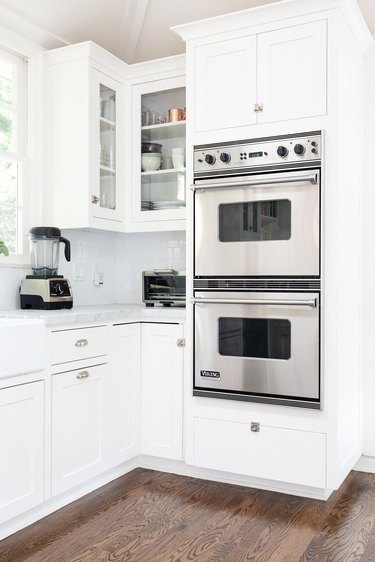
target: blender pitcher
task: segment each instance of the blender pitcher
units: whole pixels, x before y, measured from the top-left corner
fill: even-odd
[[[65,259],[70,262],[70,241],[61,236],[61,229],[53,227],[33,227],[30,231],[30,242],[31,264],[33,275],[46,278],[51,277],[56,277],[59,264],[59,252],[60,242],[65,243]]]

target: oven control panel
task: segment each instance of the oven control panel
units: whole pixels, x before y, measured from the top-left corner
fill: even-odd
[[[230,169],[261,167],[269,165],[282,165],[283,163],[310,162],[321,161],[321,136],[319,132],[313,134],[283,137],[250,141],[243,141],[219,145],[199,146],[194,149],[194,172],[219,171]]]

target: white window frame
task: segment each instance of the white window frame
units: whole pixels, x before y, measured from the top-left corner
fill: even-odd
[[[23,108],[24,114],[21,118],[23,131],[18,128],[17,134],[21,134],[21,140],[22,152],[21,156],[22,170],[22,194],[19,202],[22,207],[22,222],[19,226],[20,230],[20,240],[22,247],[22,254],[11,254],[6,257],[0,254],[0,267],[30,267],[29,239],[28,235],[30,227],[42,224],[42,158],[43,146],[42,142],[43,104],[43,71],[42,54],[45,50],[37,45],[0,26],[0,50],[25,61],[24,84],[24,99]]]

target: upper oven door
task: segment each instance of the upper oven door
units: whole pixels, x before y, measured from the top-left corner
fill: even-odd
[[[320,276],[320,253],[319,249],[320,231],[320,179],[319,169],[293,171],[201,180],[195,182],[194,212],[195,246],[195,276]]]

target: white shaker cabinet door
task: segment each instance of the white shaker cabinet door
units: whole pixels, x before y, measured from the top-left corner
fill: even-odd
[[[195,90],[194,94],[195,114],[195,132],[244,126],[255,124],[257,114],[254,110],[256,101],[256,36],[248,36],[200,46],[195,49]]]
[[[113,379],[113,463],[118,464],[139,455],[140,449],[140,383],[141,355],[140,346],[141,340],[139,323],[135,324],[116,325],[113,329],[111,360],[111,367]]]
[[[263,105],[263,111],[258,114],[258,123],[264,123],[317,116],[326,114],[326,20],[313,22],[260,34],[258,36],[257,101]]]
[[[61,493],[103,472],[110,466],[111,444],[111,390],[110,377],[107,364],[86,368],[53,375],[52,380],[52,491],[53,495]]]
[[[0,469],[0,524],[43,502],[44,498],[44,381],[39,381],[0,390],[0,450],[1,454]]]
[[[141,453],[171,459],[182,460],[182,422],[183,400],[182,392],[183,386],[183,348],[179,342],[183,335],[183,325],[150,323],[142,325],[142,359],[141,382]]]

